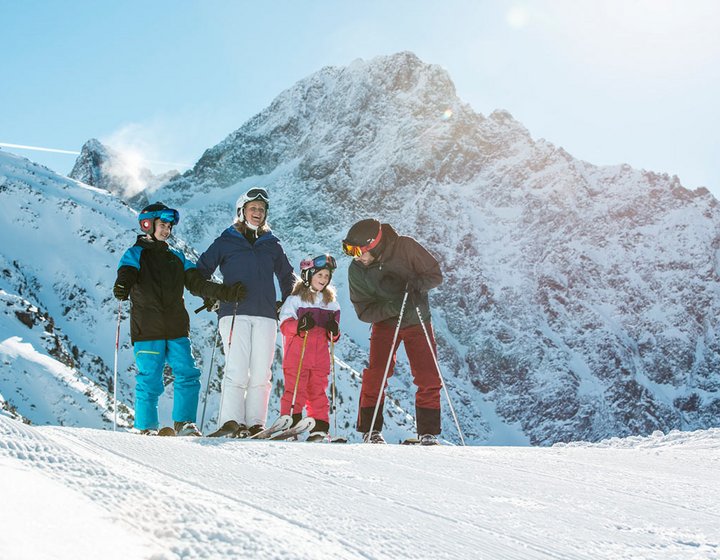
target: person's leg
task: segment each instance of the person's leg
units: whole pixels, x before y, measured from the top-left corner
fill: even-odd
[[[219,328],[225,352],[225,366],[221,389],[221,395],[218,426],[222,426],[226,422],[230,420],[236,421],[240,424],[245,424],[246,394],[248,383],[250,355],[251,334],[252,330],[249,316],[236,316],[231,340],[229,339],[233,316],[226,316],[219,320]]]
[[[363,371],[357,431],[362,432],[371,431],[371,424],[375,407],[379,397],[381,402],[373,429],[381,432],[383,424],[383,406],[385,387],[382,387],[382,395],[380,395],[383,376],[388,362],[388,358],[392,351],[392,356],[387,376],[387,380],[393,375],[396,358],[396,352],[401,340],[399,336],[393,349],[392,342],[396,328],[383,324],[376,323],[372,325],[370,342],[369,363],[367,368]]]
[[[329,372],[324,370],[312,369],[309,373],[307,385],[308,389],[307,394],[307,414],[316,420],[315,431],[329,432],[329,402],[327,394],[327,390],[329,382]]]
[[[416,325],[403,329],[402,335],[414,382],[417,388],[415,396],[417,429],[419,435],[426,434],[436,435],[441,433],[441,402],[440,393],[442,385],[433,357],[436,348],[432,326],[429,322],[425,324],[432,346],[432,353],[421,325]]]
[[[137,368],[135,394],[135,418],[134,427],[140,430],[159,428],[158,409],[158,400],[164,389],[163,382],[163,371],[166,354],[166,340],[155,340],[153,341],[139,341],[134,344],[134,351]]]
[[[271,389],[272,365],[274,357],[277,333],[277,322],[273,319],[262,317],[251,317],[252,328],[249,364],[249,380],[247,386],[247,394],[245,402],[245,417],[247,426],[260,425],[265,425],[266,421],[269,398]]]
[[[199,397],[201,372],[197,367],[191,349],[190,340],[186,337],[170,340],[167,344],[167,360],[174,374],[173,418],[174,422],[196,422]]]

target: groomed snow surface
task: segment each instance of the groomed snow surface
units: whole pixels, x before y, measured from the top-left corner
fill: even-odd
[[[327,444],[152,437],[83,428],[32,427],[0,415],[0,559],[132,559],[219,558],[288,559],[302,558],[553,559],[720,558],[720,429],[609,441],[594,445],[574,444],[549,448],[445,446],[426,448],[395,445]]]

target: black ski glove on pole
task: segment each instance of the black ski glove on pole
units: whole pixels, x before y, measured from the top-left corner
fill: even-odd
[[[310,313],[306,313],[298,319],[297,334],[301,336],[301,334],[303,331],[307,332],[315,326],[315,322]]]
[[[116,282],[113,288],[113,294],[116,299],[123,301],[129,299],[130,288],[122,284]]]
[[[339,326],[337,322],[333,316],[328,321],[326,325],[326,330],[333,338],[338,336],[339,331]]]
[[[222,285],[220,289],[220,293],[218,299],[228,302],[239,302],[245,299],[246,293],[246,288],[240,281],[232,285]]]

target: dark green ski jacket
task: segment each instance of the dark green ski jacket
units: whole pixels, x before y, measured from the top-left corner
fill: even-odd
[[[366,267],[355,259],[350,265],[348,275],[351,301],[360,320],[369,323],[377,323],[386,322],[395,326],[399,317],[404,293],[407,285],[410,292],[400,328],[420,324],[415,307],[419,307],[423,320],[427,322],[431,318],[427,291],[442,284],[442,274],[437,260],[421,245],[413,237],[401,236],[388,224],[382,224],[382,243],[380,247],[381,252],[373,263]]]

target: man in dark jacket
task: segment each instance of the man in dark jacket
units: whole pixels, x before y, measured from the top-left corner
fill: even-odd
[[[189,338],[189,317],[185,308],[183,294],[185,288],[201,297],[227,301],[242,300],[245,292],[243,284],[225,286],[207,281],[199,274],[194,263],[186,259],[182,252],[170,248],[166,242],[179,219],[179,213],[161,203],[155,203],[144,208],[138,217],[142,235],[138,236],[136,243],[121,258],[113,291],[115,297],[120,300],[131,299],[131,340],[133,344],[137,368],[135,398],[135,427],[145,434],[156,434],[159,427],[158,400],[164,389],[162,373],[166,362],[171,366],[174,376],[173,421],[177,435],[201,435],[195,424],[200,386],[200,373],[193,358]]]
[[[362,432],[365,441],[382,444],[383,408],[385,387],[381,387],[386,368],[388,378],[393,375],[398,345],[404,341],[416,390],[416,416],[418,433],[421,443],[428,445],[436,444],[441,429],[440,418],[440,397],[441,381],[434,363],[435,344],[430,317],[428,291],[440,285],[442,276],[438,262],[424,247],[411,237],[399,236],[391,226],[372,219],[365,219],[352,226],[343,242],[343,251],[354,258],[348,272],[350,297],[359,319],[372,324],[369,363],[363,374],[357,431]],[[432,345],[431,351],[415,307],[419,308]],[[400,316],[404,295],[407,290],[408,296],[401,321]],[[380,403],[375,423],[371,426],[378,398]],[[393,340],[397,330],[397,339],[393,348]]]

